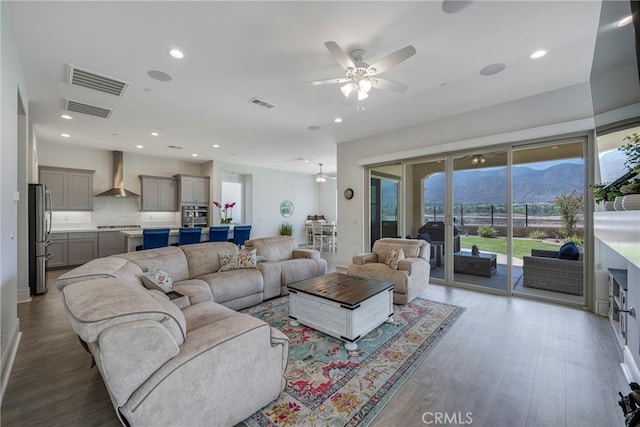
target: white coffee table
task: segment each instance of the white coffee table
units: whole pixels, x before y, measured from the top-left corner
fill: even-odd
[[[334,337],[345,341],[345,347],[348,351],[357,349],[357,341],[383,323],[393,321],[393,284],[373,279],[361,278],[338,273],[331,273],[326,275],[296,283],[288,286],[290,294],[290,325],[295,326],[303,324]]]

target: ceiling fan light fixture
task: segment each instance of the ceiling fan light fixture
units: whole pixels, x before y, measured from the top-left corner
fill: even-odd
[[[476,166],[480,164],[484,164],[486,160],[486,158],[482,155],[474,155],[473,157],[472,155],[471,161],[472,165]]]
[[[361,79],[358,84],[359,91],[363,91],[363,92],[367,93],[371,90],[372,86],[372,84],[370,80],[368,79]]]
[[[359,90],[358,93],[358,101],[362,101],[368,98],[368,93],[361,90]]]
[[[316,175],[315,179],[317,183],[325,183],[326,181],[326,176],[322,171],[322,163],[319,163],[319,167],[320,169],[318,173]]]
[[[354,88],[354,87],[353,83],[350,82],[345,85],[341,87],[341,91],[345,97],[349,97]]]

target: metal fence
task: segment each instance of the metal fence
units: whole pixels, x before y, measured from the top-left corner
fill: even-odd
[[[460,204],[454,206],[454,221],[461,226],[477,226],[481,225],[496,226],[507,226],[507,204]],[[562,227],[562,218],[554,204],[550,203],[536,203],[532,204],[513,204],[513,226],[518,227]],[[425,205],[424,222],[431,221],[444,221],[444,205]],[[577,227],[583,228],[583,211],[579,210]]]

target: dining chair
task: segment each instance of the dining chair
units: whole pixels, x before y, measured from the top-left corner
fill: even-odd
[[[211,226],[209,229],[209,242],[228,242],[228,238],[230,227],[228,226]]]
[[[328,242],[327,243],[331,251],[335,251],[337,247],[337,224],[334,222],[328,223],[323,224],[323,234]]]
[[[236,244],[240,248],[244,247],[244,242],[250,238],[251,225],[244,226],[234,226],[233,237],[232,242]]]
[[[313,233],[312,222],[308,220],[305,224],[306,244],[307,249],[308,248],[313,246]]]
[[[170,228],[153,228],[151,229],[143,229],[143,244],[136,247],[136,250],[144,250],[156,248],[164,247],[168,246],[169,238]]]
[[[179,231],[179,240],[178,244],[180,245],[192,244],[201,242],[201,237],[202,227],[181,227]]]
[[[329,245],[329,235],[324,233],[323,228],[324,225],[323,222],[317,221],[313,221],[312,223],[313,245],[313,249],[319,248],[317,249],[322,252],[323,247]]]

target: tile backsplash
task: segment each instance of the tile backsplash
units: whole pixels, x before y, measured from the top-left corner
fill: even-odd
[[[179,227],[181,221],[180,212],[143,212],[139,211],[139,200],[131,198],[95,197],[93,205],[93,212],[58,211],[52,213],[52,227],[57,228],[89,228],[97,226],[126,225],[136,225],[152,227],[166,226],[175,227]]]

